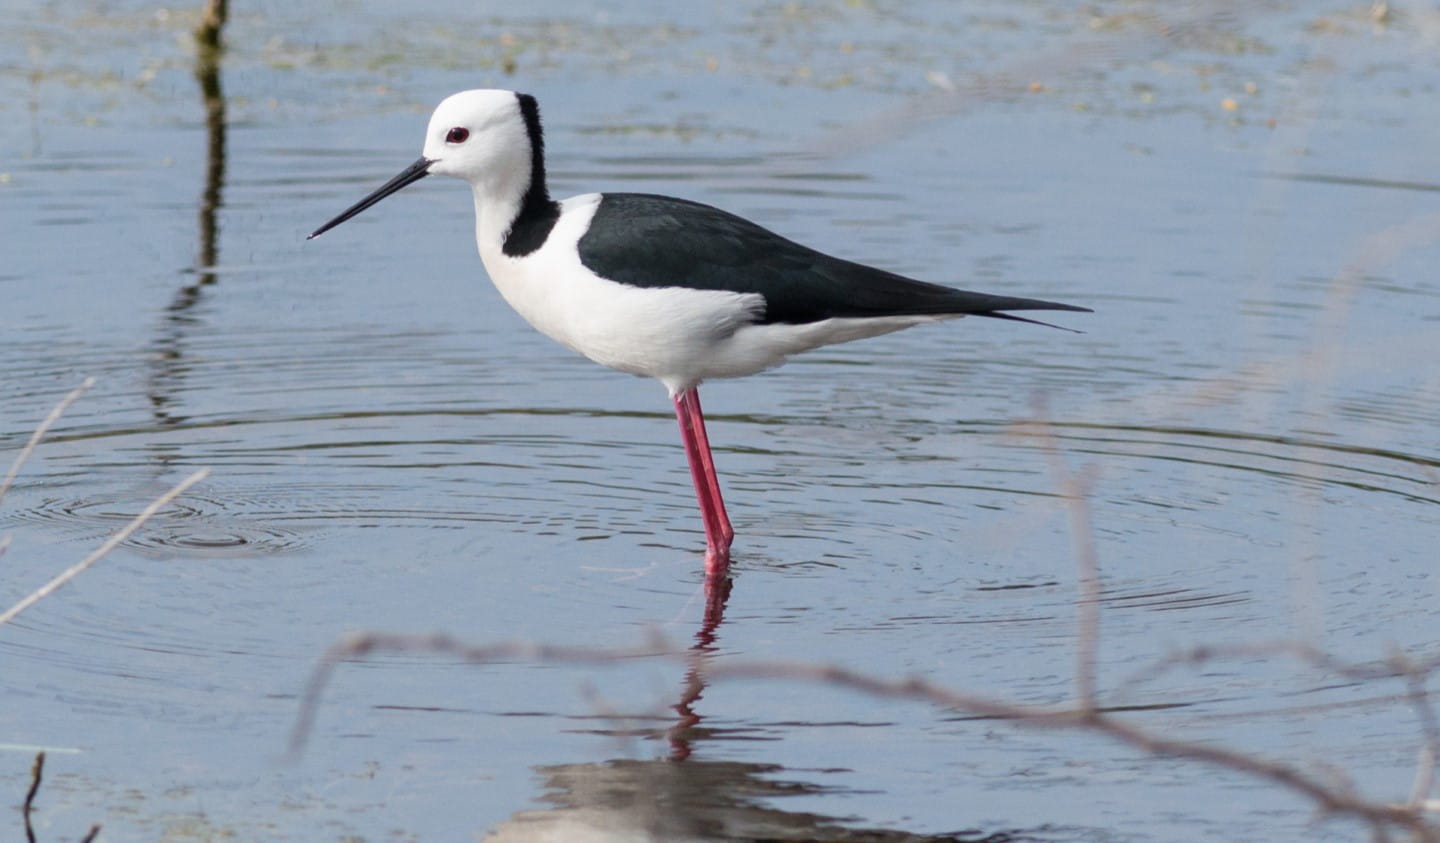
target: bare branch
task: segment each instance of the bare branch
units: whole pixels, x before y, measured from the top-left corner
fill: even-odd
[[[1408,697],[1420,723],[1422,742],[1417,752],[1416,775],[1407,807],[1419,809],[1425,802],[1433,786],[1435,769],[1440,752],[1440,724],[1430,703],[1425,686],[1428,676],[1402,653],[1396,652],[1389,661],[1402,671],[1406,679]]]
[[[1179,667],[1192,667],[1219,660],[1282,656],[1289,656],[1319,669],[1356,681],[1369,681],[1406,677],[1410,675],[1427,676],[1440,667],[1440,654],[1418,661],[1393,656],[1384,660],[1368,662],[1347,662],[1332,655],[1307,642],[1287,639],[1232,645],[1204,645],[1173,652],[1118,683],[1111,695],[1112,699],[1121,696],[1135,687],[1152,681]]]
[[[1042,398],[1037,396],[1033,404],[1036,420],[1020,426],[1021,431],[1039,439],[1046,454],[1052,476],[1065,502],[1078,571],[1076,607],[1077,623],[1076,664],[1076,695],[1081,709],[1092,710],[1096,709],[1097,665],[1099,643],[1100,607],[1099,566],[1089,503],[1094,472],[1088,468],[1078,473],[1071,471],[1065,464],[1057,438],[1047,420],[1048,414]]]
[[[65,396],[42,421],[15,459],[4,479],[0,481],[0,500],[2,500],[12,484],[20,469],[50,428],[60,417],[83,393],[94,385],[96,381],[94,377],[88,377],[80,385]]]
[[[706,682],[723,679],[765,679],[814,682],[887,698],[924,701],[979,717],[1007,720],[1026,728],[1086,731],[1102,735],[1155,756],[1175,757],[1212,765],[1281,786],[1309,799],[1324,816],[1348,816],[1366,822],[1377,839],[1388,839],[1390,830],[1407,830],[1416,840],[1440,843],[1440,830],[1424,821],[1425,804],[1389,805],[1363,798],[1346,781],[1334,784],[1282,762],[1270,760],[1210,743],[1175,739],[1156,734],[1090,707],[1066,708],[1023,705],[950,689],[917,677],[890,681],[834,665],[777,661],[736,661],[722,664],[697,664]],[[445,635],[419,636],[358,633],[332,645],[314,668],[304,691],[290,745],[291,754],[300,752],[313,726],[319,699],[339,663],[379,652],[423,651],[443,654],[476,664],[517,659],[554,663],[610,665],[642,658],[659,658],[697,665],[690,651],[652,644],[643,648],[627,650],[553,647],[517,641],[472,646]]]
[[[80,574],[126,540],[147,521],[186,490],[209,475],[209,469],[199,469],[149,505],[123,528],[89,555],[17,603],[0,615],[0,627],[24,611]]]
[[[651,657],[676,657],[688,652],[672,648],[658,635],[645,647],[629,650],[548,646],[522,642],[503,642],[485,645],[470,645],[443,634],[422,636],[360,632],[347,637],[330,646],[313,669],[301,698],[301,706],[289,743],[290,755],[299,755],[313,726],[320,697],[339,663],[362,658],[374,652],[424,652],[452,654],[469,663],[482,664],[505,660],[522,659],[540,662],[607,665],[624,660]]]

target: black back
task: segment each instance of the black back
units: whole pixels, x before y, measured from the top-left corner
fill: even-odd
[[[606,193],[578,246],[581,262],[598,276],[639,287],[678,287],[762,294],[766,303],[760,323],[802,324],[831,318],[968,314],[1015,319],[1001,311],[1026,310],[1089,311],[1081,307],[1039,300],[971,292],[920,281],[830,256],[793,242],[736,215],[699,203],[651,194]]]

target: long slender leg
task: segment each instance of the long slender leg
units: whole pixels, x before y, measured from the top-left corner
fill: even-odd
[[[719,522],[714,513],[712,500],[709,491],[708,477],[705,471],[703,459],[700,454],[699,440],[694,428],[687,398],[688,391],[676,396],[674,400],[677,419],[681,430],[682,438],[705,528],[708,548],[714,549],[716,537],[720,534]]]
[[[734,538],[734,531],[729,520],[709,443],[704,419],[697,388],[692,388],[689,392],[689,404],[692,415],[692,425],[698,439],[699,449],[706,475],[710,492],[712,505],[718,516],[720,530],[726,549]]]
[[[695,389],[691,388],[674,396],[674,404],[706,533],[707,543],[707,573],[714,575],[728,567],[728,555],[733,532],[725,512],[716,477]]]

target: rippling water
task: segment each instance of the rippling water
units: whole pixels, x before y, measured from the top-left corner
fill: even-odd
[[[1332,763],[1381,801],[1407,796],[1420,736],[1400,683],[1351,681],[1266,653],[1153,672],[1168,653],[1302,636],[1355,661],[1434,653],[1436,590],[1428,541],[1440,523],[1440,287],[1434,278],[1433,12],[1397,5],[1390,19],[1264,3],[1212,19],[1198,3],[1162,37],[1135,12],[1108,17],[1045,3],[990,5],[743,4],[722,10],[638,3],[582,12],[546,3],[494,12],[441,4],[400,17],[374,4],[237,7],[219,73],[227,108],[208,124],[187,39],[192,13],[128,3],[23,12],[0,38],[0,220],[8,257],[0,266],[0,460],[16,452],[55,402],[87,375],[99,383],[65,414],[0,506],[0,609],[85,555],[196,466],[214,470],[104,561],[0,631],[0,784],[23,794],[32,746],[53,752],[36,819],[48,840],[103,822],[108,839],[332,839],[341,835],[582,839],[604,828],[624,839],[1224,840],[1355,835],[1344,822],[1313,826],[1308,805],[1276,788],[1082,736],[1046,733],[803,683],[738,681],[690,686],[684,663],[637,658],[606,669],[511,659],[481,667],[418,651],[380,655],[339,669],[299,763],[281,762],[307,674],[325,648],[352,629],[629,648],[655,632],[717,660],[798,659],[933,682],[1025,703],[1062,703],[1074,694],[1078,554],[1050,448],[1090,484],[1090,519],[1101,565],[1101,702],[1164,734],[1216,741],[1300,764]],[[711,438],[737,533],[735,579],[721,613],[702,591],[702,532],[670,406],[660,386],[598,369],[533,332],[499,301],[474,254],[470,200],[461,186],[430,180],[312,244],[303,235],[413,159],[429,106],[452,90],[480,85],[524,87],[543,103],[556,195],[606,188],[674,193],[724,206],[818,247],[919,277],[1095,307],[1060,320],[1084,334],[973,319],[816,351],[771,374],[705,387]]]

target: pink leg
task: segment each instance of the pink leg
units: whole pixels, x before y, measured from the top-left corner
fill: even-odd
[[[674,404],[707,536],[707,573],[713,575],[728,569],[730,546],[734,533],[726,513],[705,430],[703,417],[696,390],[692,388],[675,395]]]
[[[693,428],[697,436],[700,453],[707,478],[714,510],[717,512],[720,530],[724,546],[728,548],[734,536],[734,531],[728,518],[709,443],[702,410],[697,389],[691,389],[690,394],[690,409],[693,415]]]

